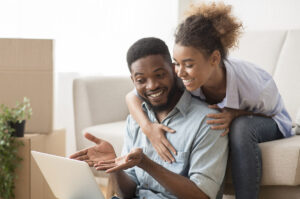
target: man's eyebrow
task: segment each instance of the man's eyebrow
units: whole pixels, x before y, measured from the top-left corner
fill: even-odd
[[[143,75],[145,73],[137,72],[133,74],[135,75],[133,76]],[[156,69],[152,72],[158,72],[156,71],[164,70],[164,69],[160,67]]]
[[[156,72],[160,70],[165,70],[162,68],[158,68],[156,69],[152,72]]]
[[[134,75],[134,76],[143,75],[143,73],[136,72]]]

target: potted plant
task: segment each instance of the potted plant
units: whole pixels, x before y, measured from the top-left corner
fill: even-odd
[[[19,103],[18,101],[16,105],[16,106],[12,108],[7,107],[6,105],[2,104],[0,108],[1,108],[0,118],[2,119],[2,125],[6,126],[7,129],[12,128],[8,131],[14,136],[18,137],[22,137],[24,136],[25,124],[25,120],[30,118],[32,114],[32,109],[30,105],[30,102],[28,98],[24,97],[23,102]]]
[[[10,199],[15,197],[14,193],[16,174],[15,172],[17,167],[20,165],[22,159],[18,155],[18,149],[24,143],[13,135],[16,131],[13,124],[22,122],[25,118],[29,119],[31,115],[32,111],[30,107],[29,100],[25,97],[23,103],[17,103],[16,107],[11,109],[3,105],[1,105],[2,112],[0,114],[0,175],[0,199]]]
[[[21,145],[23,145],[22,141],[15,138],[11,133],[12,129],[10,128],[6,128],[8,127],[4,124],[2,119],[0,119],[0,174],[0,198],[3,199],[9,199],[14,198],[14,190],[15,186],[14,182],[17,176],[16,177],[15,171],[18,166],[19,166],[22,159],[18,156],[18,150]]]

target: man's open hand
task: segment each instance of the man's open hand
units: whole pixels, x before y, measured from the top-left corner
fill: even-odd
[[[110,160],[116,158],[116,155],[113,146],[108,142],[104,140],[98,138],[88,133],[86,133],[85,136],[87,139],[95,143],[96,145],[92,147],[77,152],[70,156],[70,158],[87,162],[89,165],[90,166],[94,166],[94,164],[100,161]]]
[[[139,166],[141,163],[144,157],[144,156],[143,152],[141,148],[134,148],[136,149],[132,149],[127,155],[113,159],[104,161],[100,161],[96,164],[94,165],[97,170],[106,170],[107,173],[110,173],[131,168],[135,166]]]

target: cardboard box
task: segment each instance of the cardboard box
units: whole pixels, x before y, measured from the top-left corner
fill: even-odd
[[[24,146],[19,149],[19,155],[23,158],[22,163],[20,167],[16,171],[18,177],[15,183],[16,187],[15,192],[16,199],[55,199],[53,194],[44,178],[37,165],[33,159],[30,152],[33,150],[52,154],[61,156],[65,156],[65,130],[57,130],[47,134],[26,134],[24,138],[17,138],[24,142]]]
[[[11,107],[16,105],[16,101],[22,101],[24,96],[29,97],[33,111],[32,117],[26,124],[26,133],[47,133],[52,132],[53,128],[53,47],[52,40],[34,39],[0,39],[0,104],[5,104]]]

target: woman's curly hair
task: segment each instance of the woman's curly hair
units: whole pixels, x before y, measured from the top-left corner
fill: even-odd
[[[237,20],[237,18],[232,15],[231,10],[231,6],[221,2],[219,3],[204,3],[196,5],[192,5],[190,9],[186,12],[187,17],[177,28],[175,35],[175,43],[185,46],[191,46],[196,48],[203,52],[205,56],[209,56],[214,50],[219,50],[219,51],[223,60],[227,55],[230,48],[237,46],[238,42],[238,38],[242,31],[242,23]]]

